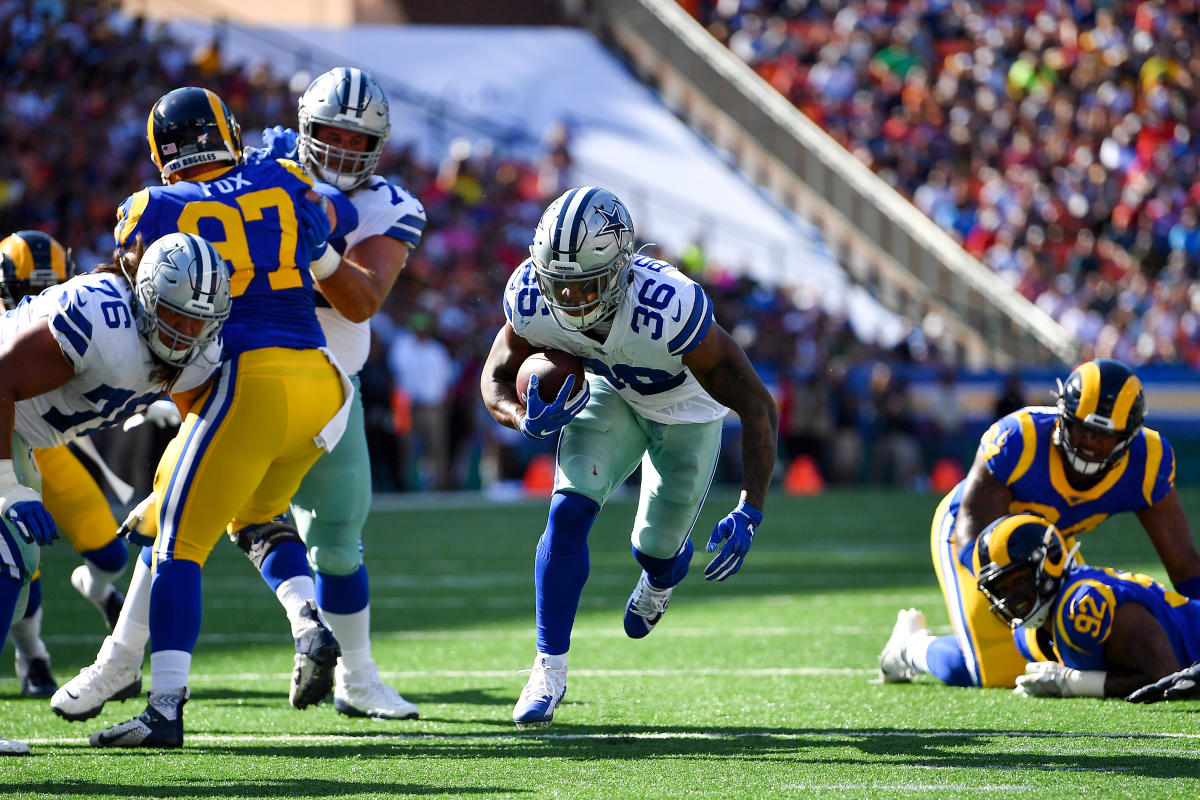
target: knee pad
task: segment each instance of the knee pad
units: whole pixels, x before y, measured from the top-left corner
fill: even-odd
[[[247,556],[257,569],[261,570],[263,562],[273,549],[283,542],[294,541],[303,545],[303,541],[289,518],[285,515],[281,515],[265,523],[246,526],[231,534],[230,537]]]

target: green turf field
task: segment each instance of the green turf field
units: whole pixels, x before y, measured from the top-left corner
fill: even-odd
[[[385,678],[421,707],[420,721],[390,722],[345,718],[326,704],[300,713],[286,702],[292,644],[280,609],[244,556],[222,541],[205,570],[205,619],[194,663],[185,747],[179,751],[99,751],[88,748],[87,734],[141,712],[143,702],[111,703],[97,719],[70,724],[52,715],[47,702],[20,698],[8,644],[0,662],[0,734],[29,741],[33,757],[0,759],[1,797],[350,798],[418,796],[658,798],[679,797],[1177,797],[1200,797],[1200,701],[1135,708],[1120,701],[1025,699],[1000,690],[955,690],[924,678],[909,686],[873,684],[876,658],[901,607],[921,607],[937,634],[950,629],[929,560],[928,525],[937,497],[856,490],[809,498],[771,497],[765,523],[742,572],[722,585],[702,580],[706,535],[734,501],[733,493],[714,493],[697,525],[694,567],[656,631],[640,642],[625,638],[620,618],[639,571],[629,552],[630,503],[611,503],[591,535],[591,574],[575,631],[566,699],[548,730],[516,732],[510,714],[533,656],[532,553],[546,516],[544,500],[505,506],[458,499],[374,513],[367,538],[374,604],[375,654]],[[103,633],[99,615],[68,586],[75,554],[63,541],[44,551],[46,633],[60,683],[92,660]],[[1087,560],[1164,575],[1133,516],[1108,522],[1084,540]],[[1188,491],[1184,507],[1200,510],[1200,492]]]

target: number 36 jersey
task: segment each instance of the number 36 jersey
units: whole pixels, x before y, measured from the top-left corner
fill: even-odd
[[[667,424],[707,422],[724,417],[728,409],[709,396],[682,362],[682,357],[702,342],[714,321],[712,301],[700,286],[670,264],[644,256],[634,256],[629,271],[629,281],[623,301],[611,319],[611,328],[604,342],[598,342],[581,332],[565,330],[555,321],[540,292],[532,262],[528,258],[511,275],[504,296],[504,313],[516,333],[535,346],[560,350],[580,356],[587,370],[609,382],[633,409],[649,420]]]
[[[15,429],[32,448],[49,448],[68,442],[77,435],[115,424],[161,397],[167,387],[163,381],[150,377],[156,363],[135,326],[129,286],[121,277],[106,273],[87,273],[23,299],[17,307],[0,316],[0,344],[10,341],[25,329],[47,324],[75,374],[67,383],[48,392],[16,403]],[[185,390],[202,384],[219,364],[221,350],[219,341],[214,343],[181,373],[172,390]]]

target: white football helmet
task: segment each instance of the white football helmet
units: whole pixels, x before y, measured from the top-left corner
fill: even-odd
[[[157,240],[145,251],[139,264],[135,288],[137,328],[153,354],[166,363],[176,366],[186,366],[212,342],[216,339],[231,310],[231,299],[228,266],[212,244],[198,235],[186,233],[171,233]],[[199,321],[201,325],[195,334],[178,329],[160,315],[164,309],[182,317]]]
[[[353,67],[337,67],[315,78],[298,101],[298,154],[301,163],[310,169],[323,181],[347,192],[358,186],[375,172],[390,132],[389,105],[384,91],[368,72]],[[316,123],[370,136],[370,145],[364,153],[327,144],[314,136],[313,127]]]
[[[610,191],[594,187],[581,187],[568,190],[548,207],[538,223],[530,253],[541,293],[559,325],[568,330],[587,330],[614,313],[624,296],[629,276],[628,269],[633,253],[634,229],[630,214],[624,204]]]

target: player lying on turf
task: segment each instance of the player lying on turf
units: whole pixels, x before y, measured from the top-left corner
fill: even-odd
[[[979,589],[991,604],[992,613],[1013,629],[1018,645],[1026,639],[1019,632],[1020,627],[1047,632],[1056,662],[1032,662],[1016,680],[1018,695],[1045,697],[1124,697],[1136,689],[1178,671],[1181,665],[1200,659],[1200,602],[1179,595],[1144,575],[1078,564],[1071,550],[1055,527],[1035,515],[1017,514],[996,521],[978,538],[974,556]]]

